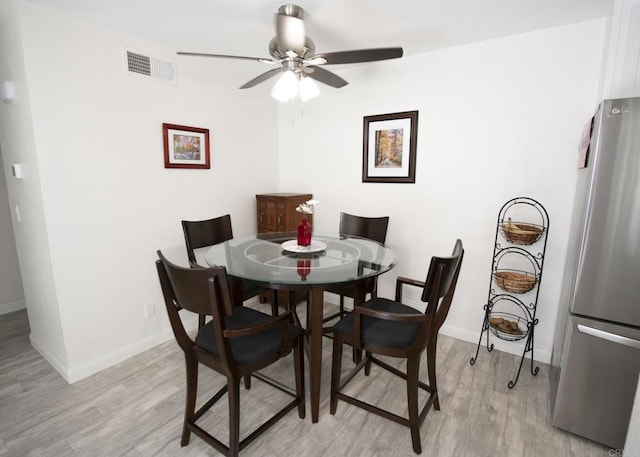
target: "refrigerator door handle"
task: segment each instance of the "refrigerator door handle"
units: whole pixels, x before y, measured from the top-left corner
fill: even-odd
[[[640,349],[640,341],[612,333],[586,326],[578,323],[577,329],[582,333],[586,334],[609,341],[631,347],[636,349]]]

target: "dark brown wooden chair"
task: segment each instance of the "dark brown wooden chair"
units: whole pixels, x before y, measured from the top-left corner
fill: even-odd
[[[177,341],[185,356],[186,364],[186,403],[181,445],[187,446],[192,432],[226,456],[237,456],[240,451],[290,411],[297,406],[300,419],[305,417],[305,403],[303,346],[303,329],[294,325],[291,313],[287,312],[275,317],[247,307],[233,307],[231,300],[225,267],[199,268],[182,268],[171,263],[158,251],[157,270],[171,326]],[[240,441],[240,381],[243,376],[247,382],[251,375],[290,395],[294,398],[262,425]],[[229,442],[228,446],[211,435],[196,423],[201,416],[227,393],[229,408]],[[199,364],[203,364],[226,377],[226,384],[196,411],[196,405]],[[256,372],[270,365],[291,353],[293,347],[295,391]],[[212,320],[199,330],[194,340],[187,334],[179,313],[183,309],[200,314],[212,315]],[[249,389],[250,383],[244,382]]]
[[[371,239],[385,245],[389,218],[388,216],[382,217],[362,217],[342,212],[340,215],[339,233],[340,237],[355,237]],[[340,298],[340,307],[339,311],[323,318],[323,322],[327,322],[339,317],[344,316],[344,297],[354,298],[356,293],[356,288],[354,284],[337,284],[326,288],[327,292],[338,294]],[[377,297],[377,277],[366,281],[365,294],[371,294],[371,298]]]
[[[334,326],[332,364],[330,412],[335,415],[339,399],[410,428],[413,448],[416,453],[421,454],[420,427],[432,405],[436,410],[440,409],[436,379],[436,347],[438,331],[448,315],[457,282],[464,252],[462,242],[457,240],[451,257],[432,257],[425,282],[399,277],[397,281],[395,301],[382,298],[372,298],[346,315]],[[408,418],[400,416],[345,394],[342,390],[364,366],[366,377],[370,374],[372,362],[406,381],[408,404]],[[341,367],[343,342],[365,351],[365,357],[341,381]],[[424,313],[401,303],[404,284],[423,288],[421,300],[427,304]],[[377,358],[373,354],[406,359],[408,364],[405,373]],[[420,358],[426,349],[429,385],[419,380]],[[425,390],[428,394],[425,405],[419,410],[418,398],[419,388]]]
[[[194,267],[203,267],[203,265],[198,264],[195,253],[195,249],[206,247],[218,244],[228,240],[233,239],[233,234],[231,221],[231,217],[227,214],[216,218],[198,221],[190,221],[182,220],[182,225],[189,262]],[[238,284],[241,290],[232,292],[242,294],[242,302],[261,294],[270,291],[268,287],[261,283],[254,282],[245,280]],[[272,291],[271,307],[273,316],[278,314],[278,304],[276,291]],[[204,325],[204,318],[200,317],[200,326]]]

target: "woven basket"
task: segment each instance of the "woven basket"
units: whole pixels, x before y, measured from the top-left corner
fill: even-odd
[[[526,272],[502,271],[497,271],[493,273],[496,284],[502,289],[508,292],[520,294],[530,291],[536,285],[536,276]]]
[[[506,239],[512,243],[524,245],[530,245],[536,242],[541,236],[543,232],[543,227],[533,224],[529,224],[517,222],[513,222],[510,220],[502,225],[502,230]]]
[[[528,332],[526,319],[520,316],[505,312],[491,312],[489,320],[489,327],[494,334],[500,338],[509,341],[516,341],[525,338]]]

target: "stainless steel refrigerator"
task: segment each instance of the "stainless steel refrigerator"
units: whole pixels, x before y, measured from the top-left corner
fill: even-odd
[[[602,101],[592,121],[591,140],[585,166],[579,172],[571,235],[552,356],[552,378],[553,425],[617,449],[623,449],[640,371],[640,97]]]

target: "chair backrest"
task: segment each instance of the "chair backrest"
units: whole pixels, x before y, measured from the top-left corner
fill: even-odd
[[[457,282],[462,262],[464,251],[462,241],[458,239],[456,243],[451,257],[432,257],[421,300],[428,303],[424,314],[432,315],[432,332],[437,333],[445,320],[449,311]]]
[[[186,332],[178,313],[182,308],[200,315],[211,315],[215,321],[224,324],[224,315],[231,315],[232,307],[225,267],[220,266],[208,268],[184,268],[171,263],[161,252],[157,251],[159,259],[155,262],[170,322],[175,336],[179,344],[184,351],[190,350],[193,342]],[[211,281],[215,284],[215,293],[211,291]],[[217,329],[221,326],[213,326]]]
[[[189,221],[183,220],[182,223],[188,257],[191,264],[197,264],[195,256],[194,250],[200,248],[214,245],[232,239],[233,235],[230,214],[211,219],[199,221]]]
[[[370,239],[385,245],[389,217],[364,217],[352,215],[347,213],[341,212],[340,217],[340,221],[339,232],[340,236],[355,236]]]

